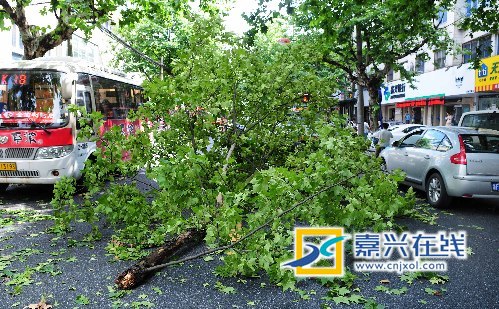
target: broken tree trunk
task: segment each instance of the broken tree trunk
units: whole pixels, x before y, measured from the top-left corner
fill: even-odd
[[[149,268],[165,263],[167,260],[177,255],[199,243],[203,240],[206,234],[206,230],[189,229],[189,230],[166,242],[163,246],[156,250],[136,264],[125,271],[118,276],[115,281],[119,289],[131,289],[142,283],[145,280],[155,273],[155,271],[151,271]]]

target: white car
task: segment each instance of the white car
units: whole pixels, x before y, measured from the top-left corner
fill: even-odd
[[[398,124],[396,125],[390,126],[387,130],[391,132],[393,136],[394,137],[390,139],[390,146],[394,141],[398,141],[407,134],[417,129],[421,130],[425,129],[426,125],[418,124]],[[375,151],[375,146],[378,142],[377,133],[382,129],[378,129],[378,131],[369,134],[368,137],[372,142],[369,151]]]
[[[389,141],[391,145],[394,141],[398,141],[404,136],[410,132],[417,129],[423,129],[427,126],[426,125],[418,124],[402,124],[400,125],[396,125],[388,128],[388,130],[392,132],[393,138]]]

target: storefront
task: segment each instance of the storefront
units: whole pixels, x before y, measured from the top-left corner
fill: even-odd
[[[405,115],[409,113],[411,123],[420,123],[428,125],[444,125],[447,111],[458,121],[462,113],[471,110],[473,106],[474,96],[474,71],[467,65],[460,65],[441,69],[419,75],[414,78],[412,87],[400,81],[390,83],[386,86],[382,88],[386,94],[383,98],[385,106],[386,115],[395,115],[394,120],[405,122]],[[402,93],[395,91],[396,97],[392,101],[392,89],[397,90],[397,88],[391,88],[399,84],[404,84],[403,91],[403,96],[396,96]]]
[[[488,110],[499,109],[499,56],[495,56],[483,59],[479,70],[475,70],[475,91],[478,95],[478,110]]]

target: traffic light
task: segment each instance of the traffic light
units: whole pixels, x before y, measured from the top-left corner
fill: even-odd
[[[302,102],[304,103],[308,103],[310,101],[311,95],[308,93],[304,93],[302,97]]]

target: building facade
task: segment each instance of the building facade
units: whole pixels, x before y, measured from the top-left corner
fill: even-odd
[[[499,109],[499,34],[482,32],[476,33],[471,33],[460,28],[460,20],[470,14],[473,7],[477,5],[477,1],[469,0],[460,0],[451,11],[441,13],[442,26],[446,29],[449,36],[454,42],[456,47],[452,52],[440,50],[425,50],[431,58],[427,60],[419,53],[411,55],[402,60],[406,69],[413,71],[417,74],[411,84],[401,79],[397,72],[391,72],[387,77],[386,81],[381,89],[381,110],[384,120],[405,121],[406,114],[410,116],[411,122],[429,125],[444,125],[447,113],[451,115],[457,124],[463,112],[478,110]],[[471,69],[470,61],[476,56],[482,59],[480,70]]]
[[[108,65],[112,58],[108,37],[98,29],[93,31],[92,37],[87,40],[82,33],[78,31],[73,34],[70,40],[64,42],[60,45],[48,52],[44,57],[65,56],[70,56],[82,59],[101,65]],[[24,55],[24,49],[18,27],[14,25],[6,23],[6,26],[10,26],[10,30],[0,31],[0,41],[5,43],[0,50],[0,62],[5,62],[22,59]],[[26,13],[28,22],[36,20],[38,26],[50,26],[53,21],[49,16],[40,14],[40,5],[32,5],[26,9]],[[109,28],[109,23],[102,26]]]

